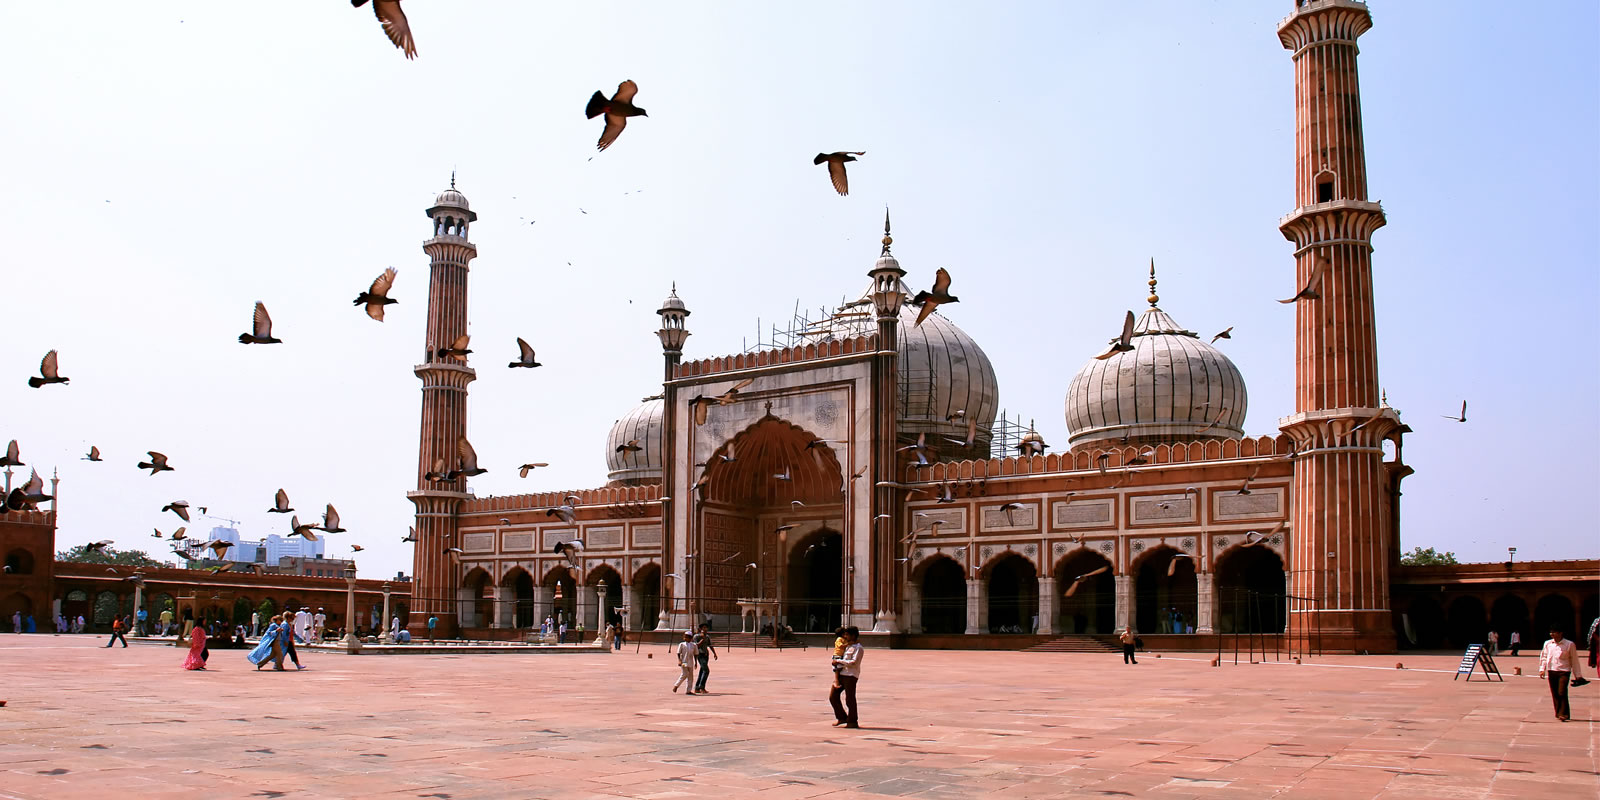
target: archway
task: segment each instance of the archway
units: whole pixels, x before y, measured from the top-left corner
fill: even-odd
[[[842,537],[839,532],[824,528],[813,532],[795,544],[789,558],[784,602],[789,624],[795,631],[820,632],[834,631],[841,623],[842,613],[844,559]]]
[[[1224,552],[1217,562],[1215,581],[1216,603],[1218,614],[1216,629],[1222,633],[1283,633],[1286,622],[1286,581],[1282,559],[1276,552],[1263,545],[1237,545]]]
[[[967,597],[963,567],[951,557],[940,555],[932,558],[921,567],[920,584],[921,627],[924,633],[935,634],[959,634],[965,631],[967,615]]]
[[[15,575],[25,575],[32,574],[35,564],[35,559],[31,552],[22,548],[16,548],[6,554],[4,562],[6,572]]]
[[[1056,632],[1064,634],[1109,634],[1115,631],[1115,579],[1110,561],[1101,554],[1087,548],[1081,548],[1065,556],[1058,564],[1055,570],[1058,593]],[[1065,595],[1077,578],[1103,568],[1107,571],[1082,579],[1070,597]]]
[[[577,585],[569,567],[564,564],[551,569],[546,575],[542,584],[550,603],[552,625],[558,629],[561,624],[566,623],[570,628],[575,628],[577,617]]]
[[[1039,609],[1037,571],[1029,560],[1016,553],[1006,553],[988,565],[984,570],[987,589],[988,633],[1031,633],[1034,629],[1034,620]]]
[[[23,619],[33,613],[33,602],[31,597],[21,592],[16,592],[0,600],[0,619],[6,627],[12,625],[12,614],[20,614]]]
[[[492,583],[486,571],[481,568],[473,568],[462,579],[460,591],[462,600],[458,611],[461,628],[475,628],[490,627],[494,618],[494,604],[490,589]]]
[[[1407,613],[1416,648],[1434,649],[1444,646],[1446,638],[1446,614],[1435,596],[1427,594],[1415,596],[1408,607]]]
[[[630,623],[635,630],[654,630],[658,626],[661,603],[662,573],[659,565],[652,563],[641,568],[634,573],[631,587],[633,596],[630,600]]]
[[[626,603],[621,593],[621,576],[612,566],[602,564],[596,567],[590,572],[583,590],[588,593],[584,605],[596,609],[585,617],[584,623],[588,632],[603,631],[606,624],[614,623],[620,620],[620,615],[614,610]],[[602,585],[606,586],[604,607],[600,607],[598,588]]]
[[[504,578],[501,585],[513,599],[512,625],[519,630],[535,627],[539,624],[536,618],[536,598],[534,581],[531,575],[520,567],[514,567]]]
[[[102,591],[96,595],[93,607],[92,624],[99,628],[108,630],[111,624],[119,612],[119,602],[116,594],[109,591]]]
[[[1170,546],[1162,545],[1147,550],[1135,563],[1135,627],[1140,633],[1163,634],[1186,633],[1198,618],[1198,588],[1194,559],[1180,555],[1180,551]]]
[[[1500,635],[1501,649],[1510,649],[1512,632],[1520,634],[1522,648],[1533,647],[1537,642],[1530,641],[1530,629],[1527,604],[1520,598],[1514,595],[1506,594],[1495,599],[1491,607],[1490,624]]]
[[[1463,647],[1475,643],[1482,643],[1486,641],[1487,614],[1483,602],[1476,595],[1461,595],[1452,600],[1448,609],[1446,624],[1448,638],[1454,647]]]
[[[1587,626],[1582,630],[1577,629],[1573,605],[1566,596],[1558,594],[1549,594],[1540,598],[1535,607],[1535,626],[1530,644],[1536,645],[1545,639],[1552,628],[1559,628],[1563,633],[1565,638],[1572,639],[1581,646],[1587,632]]]

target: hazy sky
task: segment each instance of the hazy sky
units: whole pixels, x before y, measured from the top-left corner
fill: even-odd
[[[1157,259],[1163,307],[1185,326],[1208,334],[1234,325],[1225,349],[1249,382],[1249,432],[1269,435],[1292,409],[1293,308],[1272,302],[1294,292],[1292,247],[1275,228],[1292,206],[1292,65],[1274,30],[1293,3],[587,3],[406,1],[421,58],[409,63],[383,37],[370,11],[332,0],[264,3],[7,3],[0,6],[0,225],[5,235],[0,439],[20,439],[25,462],[62,475],[59,547],[102,538],[141,548],[178,521],[159,507],[178,498],[238,521],[246,539],[288,530],[267,508],[281,486],[306,519],[333,501],[351,532],[334,536],[330,556],[362,543],[361,571],[372,578],[411,568],[407,490],[415,484],[427,267],[425,210],[453,171],[477,214],[470,296],[475,367],[468,431],[489,472],[471,482],[478,496],[603,485],[608,427],[660,384],[657,306],[673,281],[692,311],[687,359],[732,353],[764,323],[860,293],[877,252],[885,203],[893,206],[895,250],[915,286],[946,266],[963,301],[945,313],[983,346],[999,374],[1002,406],[1064,447],[1063,397],[1071,377],[1143,299],[1147,259]],[[1505,3],[1374,2],[1375,28],[1360,40],[1370,193],[1389,213],[1374,254],[1382,384],[1408,424],[1402,542],[1454,550],[1463,560],[1593,557],[1600,548],[1600,375],[1595,334],[1600,122],[1595,3],[1541,4],[1537,13],[1508,13]],[[588,95],[631,77],[649,114],[591,162],[601,125],[582,116]],[[385,266],[400,269],[387,323],[373,323],[349,303]],[[866,150],[842,199],[811,156],[839,149]],[[254,300],[267,302],[285,345],[240,346]],[[24,380],[52,347],[72,385],[30,390]],[[536,346],[543,369],[505,370],[519,335]],[[178,471],[150,477],[133,467],[149,448],[167,453]],[[528,459],[552,464],[522,481],[513,468]],[[1441,418],[1471,401],[1466,425]],[[93,443],[107,461],[78,460]]]

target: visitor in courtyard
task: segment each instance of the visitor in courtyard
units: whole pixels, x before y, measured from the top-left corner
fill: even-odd
[[[319,608],[312,619],[312,628],[313,634],[310,641],[315,642],[321,642],[324,638],[324,632],[326,627],[327,617],[323,608]]]
[[[558,643],[563,644],[566,642],[567,626],[565,622],[561,622],[558,627]]]
[[[76,627],[74,631],[76,633],[83,633],[86,629],[86,621],[83,615],[79,614],[76,619]]]
[[[1131,627],[1125,627],[1118,638],[1122,645],[1124,664],[1138,664],[1135,656],[1136,642],[1136,638],[1132,629]]]
[[[208,635],[204,625],[197,625],[192,631],[190,648],[182,665],[184,670],[204,670],[209,656],[207,645]]]
[[[1521,646],[1521,638],[1520,631],[1512,630],[1509,643],[1512,657],[1517,657]]]
[[[541,627],[541,636],[546,636],[550,634],[552,630],[553,622],[550,616],[547,615]]]
[[[853,625],[844,629],[845,647],[841,655],[833,660],[835,678],[829,694],[829,701],[836,718],[834,725],[849,728],[858,728],[857,688],[864,651],[859,641],[859,629]],[[841,694],[845,702],[841,706]]]
[[[294,612],[289,612],[286,616],[285,623],[286,629],[283,633],[284,653],[295,665],[298,671],[306,668],[298,660],[296,645],[295,623],[298,617]],[[303,643],[305,638],[299,637]]]
[[[408,629],[400,628],[395,637],[396,644],[409,644],[411,641],[411,636]]]
[[[120,639],[125,649],[127,646],[125,635],[126,625],[122,617],[116,615],[113,619],[111,630],[111,636],[106,647],[110,648]]]
[[[282,629],[282,615],[272,615],[256,646],[247,656],[247,660],[256,666],[257,672],[269,660],[273,661],[275,670],[282,670],[282,650],[280,638],[280,633]]]
[[[1589,628],[1586,638],[1586,642],[1588,653],[1588,663],[1591,669],[1600,669],[1600,648],[1600,617],[1596,617]]]
[[[159,617],[159,621],[161,626],[160,635],[164,636],[171,632],[173,620],[173,614],[170,608],[161,610]]]
[[[35,620],[32,614],[26,616],[24,623],[24,632],[31,634],[36,632],[36,625]]]
[[[709,622],[701,622],[699,633],[695,638],[696,650],[696,657],[699,669],[699,673],[694,690],[701,694],[707,693],[706,686],[710,671],[709,664],[712,658],[719,658],[712,643]]]
[[[58,613],[57,613],[54,620],[55,630],[56,634],[65,633],[68,631],[68,624],[64,616]]]
[[[694,694],[693,684],[696,659],[696,647],[693,640],[694,635],[692,631],[685,630],[682,635],[682,640],[677,648],[677,658],[680,669],[680,676],[671,689],[675,694],[679,687],[687,683],[689,687],[685,694],[688,696]]]
[[[22,634],[23,624],[22,616],[20,611],[16,611],[12,616],[12,620],[13,632],[17,634]]]
[[[427,626],[429,642],[433,644],[435,637],[435,628],[436,630],[438,620],[436,616],[430,615],[427,621]]]
[[[137,623],[135,629],[135,636],[143,636],[147,635],[147,626],[148,616],[146,608],[139,608],[136,613],[136,617]]]
[[[251,614],[249,634],[251,636],[258,636],[260,615],[258,611],[256,611]]]
[[[1570,707],[1568,693],[1570,683],[1575,680],[1582,682],[1581,667],[1574,642],[1564,639],[1564,632],[1558,627],[1552,626],[1549,639],[1543,646],[1540,657],[1539,677],[1548,679],[1555,715],[1563,723],[1570,719]]]
[[[247,628],[242,624],[235,627],[233,643],[232,644],[234,648],[243,649],[248,647],[247,634]]]
[[[1486,649],[1491,657],[1497,655],[1498,651],[1498,633],[1492,630],[1488,632],[1486,639]]]

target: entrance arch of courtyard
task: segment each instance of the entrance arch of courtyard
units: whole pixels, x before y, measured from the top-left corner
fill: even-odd
[[[655,630],[660,621],[662,586],[663,574],[659,563],[651,562],[634,569],[628,602],[628,624],[631,630]]]
[[[1057,563],[1053,572],[1059,594],[1054,631],[1059,634],[1112,634],[1115,629],[1115,585],[1114,566],[1105,555],[1084,546],[1064,555]],[[1076,581],[1078,577],[1103,569],[1107,571]],[[1070,597],[1065,593],[1070,590],[1074,593]],[[1074,581],[1079,585],[1073,589]]]
[[[507,613],[509,624],[516,629],[525,629],[537,626],[537,597],[533,577],[522,566],[514,566],[502,577],[499,594],[500,602],[508,602],[512,605]]]
[[[458,617],[460,626],[464,628],[476,628],[489,627],[493,620],[494,605],[493,580],[486,570],[481,567],[474,567],[462,577],[459,590]]]
[[[1273,549],[1260,544],[1231,546],[1217,558],[1215,577],[1216,609],[1216,630],[1220,633],[1283,633],[1286,625],[1287,585],[1283,559]]]
[[[587,607],[592,610],[585,613],[584,622],[587,631],[602,631],[606,625],[620,621],[620,613],[616,609],[622,607],[625,603],[622,590],[622,579],[617,569],[608,564],[602,563],[591,569],[585,581],[584,591],[588,597],[581,598]],[[603,584],[605,588],[603,602],[598,590]]]
[[[1134,560],[1131,571],[1134,577],[1135,603],[1135,629],[1142,633],[1160,634],[1185,633],[1198,622],[1198,584],[1194,558],[1169,545],[1162,544],[1146,550]]]
[[[565,564],[560,564],[551,568],[545,575],[541,583],[540,608],[550,610],[548,614],[555,626],[565,622],[570,627],[575,627],[577,619],[577,582],[573,575],[572,568]]]
[[[913,609],[917,616],[912,620],[912,633],[947,634],[962,634],[967,628],[967,588],[963,565],[947,554],[936,553],[926,558],[913,569],[910,582],[916,588],[917,600]]]
[[[979,630],[985,633],[1033,633],[1039,608],[1039,585],[1037,571],[1032,561],[1017,552],[1007,551],[997,555],[980,570],[979,575],[981,588]]]
[[[720,445],[706,461],[704,486],[691,535],[690,581],[686,591],[699,616],[712,615],[719,627],[729,629],[739,624],[738,600],[746,598],[778,599],[782,618],[796,631],[831,631],[841,622],[847,600],[845,588],[847,545],[842,535],[844,474],[833,448],[807,429],[767,413]]]

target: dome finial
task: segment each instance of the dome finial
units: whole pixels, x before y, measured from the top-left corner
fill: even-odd
[[[451,175],[450,187],[452,190],[456,189],[456,173],[453,168]]]
[[[893,240],[890,234],[890,216],[887,204],[885,210],[885,229],[884,236],[882,240],[882,250],[881,255],[891,255],[890,249]]]
[[[1156,291],[1157,283],[1154,260],[1151,256],[1150,263],[1150,277],[1148,281],[1148,285],[1150,290],[1148,301],[1152,307],[1156,307],[1160,298]]]

